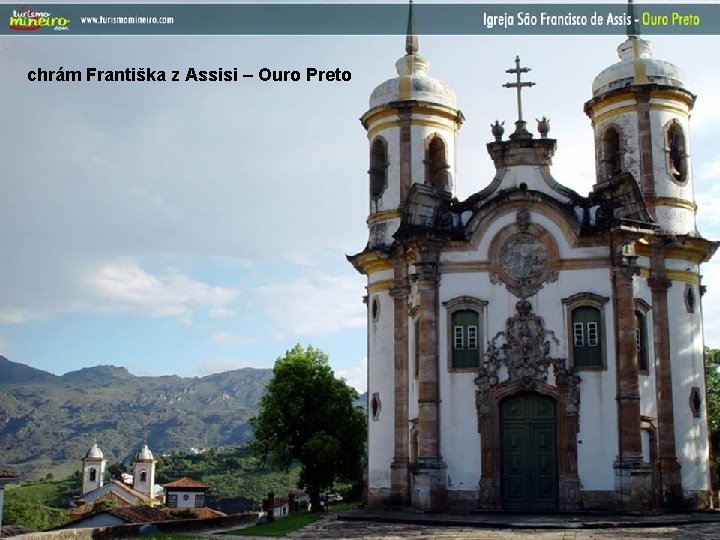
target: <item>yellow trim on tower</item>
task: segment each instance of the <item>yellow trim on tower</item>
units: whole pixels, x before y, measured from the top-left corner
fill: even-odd
[[[598,111],[602,109],[619,103],[628,102],[632,104],[636,103],[634,94],[630,93],[624,93],[619,95],[613,96],[601,101],[591,104],[590,111],[593,116],[598,113]]]
[[[650,92],[650,108],[654,110],[666,110],[683,114],[685,116],[689,116],[689,111],[694,104],[694,97],[689,92],[677,90],[655,90]],[[597,120],[596,114],[598,116],[606,114],[605,112],[598,114],[599,111],[617,104],[630,101],[629,105],[635,107],[636,103],[635,94],[631,92],[623,92],[623,93],[592,103],[589,108],[592,120]],[[684,104],[687,108],[675,107],[669,104],[653,103],[652,100],[661,100],[679,102]]]
[[[410,126],[422,126],[442,129],[456,131],[457,127],[447,125],[439,122],[414,118],[410,120]],[[394,127],[399,127],[401,123],[400,121],[392,121],[379,124],[374,126],[368,130],[368,139],[372,139],[376,135],[382,130]]]
[[[707,259],[708,253],[707,249],[690,241],[686,241],[682,247],[668,247],[665,251],[665,259],[679,260],[691,262],[696,264],[700,264]],[[650,257],[650,245],[636,242],[634,248],[636,256]]]
[[[679,101],[685,103],[689,109],[693,107],[695,101],[694,97],[690,92],[682,90],[655,90],[650,92],[650,99],[660,99],[674,101]]]
[[[401,212],[396,209],[392,210],[387,210],[375,213],[369,216],[366,221],[367,225],[372,225],[378,222],[382,221],[401,217]]]
[[[650,82],[647,76],[645,60],[640,57],[639,42],[637,37],[631,37],[634,57],[634,77],[633,84],[649,84]]]
[[[696,203],[687,200],[674,197],[657,197],[655,200],[655,206],[664,206],[680,208],[694,212],[698,211]]]
[[[699,274],[690,271],[680,270],[667,270],[667,278],[673,281],[678,281],[693,284],[700,284],[700,278]]]
[[[372,294],[384,291],[390,290],[394,285],[394,279],[386,279],[382,280],[368,284],[366,288],[368,294]]]
[[[357,256],[355,263],[362,273],[368,275],[386,270],[391,270],[393,267],[391,263],[387,260],[378,256],[375,252],[370,251]]]
[[[401,112],[412,115],[422,115],[442,118],[451,123],[454,129],[458,129],[460,124],[457,110],[443,106],[434,106],[430,104],[424,104],[422,105],[416,105],[408,107],[389,107],[383,108],[374,112],[368,112],[360,118],[363,125],[366,129],[372,129],[370,126],[385,118],[390,117],[398,118]]]
[[[637,106],[634,104],[620,107],[604,112],[593,117],[593,122],[597,123],[602,122],[610,118],[623,114],[631,112],[637,112]]]

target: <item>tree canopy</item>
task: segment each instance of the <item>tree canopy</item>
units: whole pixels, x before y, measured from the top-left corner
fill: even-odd
[[[720,455],[720,353],[720,349],[706,349],[705,359],[706,365],[706,393],[708,404],[708,421],[713,450],[716,461]]]
[[[300,484],[307,489],[313,508],[319,508],[321,490],[329,488],[336,480],[350,482],[360,481],[362,473],[362,463],[365,452],[366,428],[365,413],[353,402],[358,397],[357,392],[342,380],[335,378],[326,354],[309,346],[305,349],[298,344],[275,363],[271,379],[260,402],[259,413],[251,422],[255,438],[253,449],[260,458],[269,460],[272,466],[287,470],[294,460],[301,464]]]

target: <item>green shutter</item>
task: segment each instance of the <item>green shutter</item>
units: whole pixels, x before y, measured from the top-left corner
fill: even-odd
[[[573,351],[574,365],[579,366],[603,366],[601,339],[601,330],[600,311],[594,307],[583,306],[575,309],[572,313],[573,343]]]
[[[452,368],[470,368],[479,366],[480,356],[480,351],[479,316],[477,312],[472,310],[461,310],[453,313],[451,323],[451,336],[450,334],[452,353]]]

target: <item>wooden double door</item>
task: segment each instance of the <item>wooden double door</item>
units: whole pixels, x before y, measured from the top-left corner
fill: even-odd
[[[557,427],[556,401],[552,398],[535,393],[522,393],[508,397],[500,403],[500,421],[502,450],[501,469],[501,487],[503,508],[522,510],[556,510],[558,505]]]

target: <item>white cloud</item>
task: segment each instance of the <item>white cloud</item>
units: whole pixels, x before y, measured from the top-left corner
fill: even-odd
[[[6,356],[7,358],[9,351],[9,344],[8,340],[4,336],[0,335],[0,355]]]
[[[32,283],[30,277],[18,276],[25,288],[30,290],[32,294],[23,295],[24,288],[0,291],[0,323],[20,323],[47,318],[66,313],[124,313],[149,317],[179,317],[189,321],[194,313],[200,310],[206,310],[215,315],[232,313],[230,307],[239,297],[238,291],[230,288],[213,286],[197,281],[174,269],[170,269],[161,275],[155,275],[142,268],[135,258],[122,257],[109,260],[95,261],[43,270],[41,275],[47,277],[48,272],[55,270],[54,286],[41,283]]]
[[[214,287],[194,280],[173,269],[163,276],[155,276],[142,269],[137,262],[131,259],[123,259],[105,264],[99,268],[87,279],[87,283],[94,292],[98,300],[102,301],[101,311],[125,313],[129,312],[152,317],[189,316],[196,310],[203,307],[225,310],[227,305],[235,301],[239,293],[233,289],[222,287]]]
[[[362,280],[359,276],[333,276],[317,274],[286,282],[278,282],[257,288],[254,292],[254,299],[268,315],[273,325],[273,337],[277,339],[288,337],[328,335],[341,330],[365,327],[366,318],[361,300]]]
[[[240,335],[220,332],[211,335],[211,342],[216,344],[225,345],[248,345],[257,344],[260,340],[256,337],[244,336]]]
[[[367,391],[367,358],[363,358],[355,365],[350,368],[336,371],[336,376],[345,379],[348,385],[352,386],[361,394]]]

